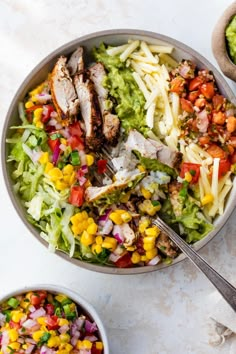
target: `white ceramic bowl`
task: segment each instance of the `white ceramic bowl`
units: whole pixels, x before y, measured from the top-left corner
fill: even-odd
[[[26,211],[21,204],[20,199],[14,192],[12,187],[11,172],[11,166],[5,162],[8,155],[8,147],[5,142],[6,138],[10,136],[10,126],[15,125],[19,122],[17,107],[18,102],[23,100],[27,92],[43,81],[52,69],[58,57],[63,54],[68,55],[74,51],[79,46],[83,46],[86,50],[88,62],[91,59],[89,53],[93,47],[98,45],[103,42],[113,45],[119,45],[125,43],[130,39],[139,39],[154,44],[174,46],[173,57],[178,61],[185,59],[193,60],[199,68],[207,68],[213,72],[220,92],[236,105],[236,99],[231,89],[223,77],[210,62],[194,50],[180,42],[166,36],[151,32],[139,30],[120,29],[114,30],[98,32],[84,36],[64,45],[50,54],[40,63],[35,68],[27,77],[18,90],[11,104],[6,117],[2,137],[2,164],[4,177],[8,192],[14,206],[19,216],[30,231],[41,243],[47,246],[47,243],[41,238],[37,229],[27,221],[26,215]],[[79,266],[87,269],[104,273],[119,274],[136,274],[149,272],[167,267],[166,263],[155,266],[147,266],[132,268],[118,268],[88,263],[70,257],[58,251],[57,254],[69,261]],[[195,243],[194,248],[198,250],[208,243],[219,231],[226,222],[235,207],[236,191],[236,180],[234,180],[234,184],[227,201],[223,215],[216,218],[214,222],[214,230],[208,234],[205,238]],[[183,260],[185,257],[182,253],[173,261],[173,265]]]
[[[106,331],[102,322],[98,314],[92,305],[88,302],[76,292],[65,287],[53,285],[45,284],[35,284],[35,285],[24,287],[0,296],[0,304],[10,298],[19,295],[23,294],[30,291],[34,291],[45,290],[53,294],[62,293],[69,297],[72,300],[79,306],[81,307],[82,311],[86,314],[93,320],[94,320],[97,325],[99,334],[104,346],[104,354],[109,354],[109,348],[107,336]]]

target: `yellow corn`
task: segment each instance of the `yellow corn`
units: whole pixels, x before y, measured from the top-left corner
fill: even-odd
[[[206,205],[207,204],[213,202],[214,198],[215,197],[211,194],[207,194],[202,198],[201,203],[202,205]]]
[[[71,229],[72,229],[73,234],[77,236],[78,235],[79,235],[84,231],[83,227],[80,226],[82,225],[74,225],[76,224],[72,225]]]
[[[95,342],[96,349],[98,349],[102,350],[103,348],[103,343],[101,342]]]
[[[41,325],[46,325],[46,317],[38,317],[37,320],[37,322]]]
[[[13,342],[17,341],[18,337],[18,333],[16,329],[14,327],[12,330],[11,328],[8,332],[9,337],[11,342]]]
[[[27,101],[25,104],[25,108],[27,109],[33,107],[34,105],[35,104],[31,101]]]
[[[15,342],[11,343],[8,347],[10,349],[11,348],[13,350],[19,350],[21,345],[21,344],[17,342]]]
[[[27,346],[29,345],[25,344],[21,346],[23,347],[22,348],[25,350],[29,347]]]
[[[141,192],[144,198],[146,199],[150,199],[152,197],[152,193],[147,189],[142,187],[141,190]]]
[[[140,211],[146,213],[151,216],[154,216],[158,210],[159,211],[161,209],[161,205],[159,204],[155,206],[152,204],[151,200],[144,200],[144,202],[139,205],[139,207]]]
[[[12,321],[17,322],[15,323],[19,323],[21,319],[24,315],[22,312],[18,311],[12,311],[12,318],[11,316]]]
[[[70,220],[72,224],[76,224],[82,222],[83,218],[82,213],[78,213],[74,215],[70,218]]]
[[[145,234],[148,236],[152,236],[157,237],[159,235],[160,231],[157,226],[152,226],[154,227],[148,228],[145,230]]]
[[[127,203],[129,200],[131,195],[131,191],[128,192],[122,196],[121,195],[120,202],[123,203]]]
[[[89,154],[87,154],[86,157],[86,161],[88,166],[90,166],[94,164],[94,159],[93,155]]]
[[[73,172],[72,173],[69,180],[69,184],[71,185],[75,183],[76,179],[76,174],[77,173]]]
[[[50,348],[54,347],[58,347],[61,343],[60,337],[58,336],[54,336],[56,337],[50,337],[47,343],[47,346]]]
[[[145,218],[142,218],[139,223],[139,231],[140,233],[144,233],[144,232],[149,225],[150,224],[150,220],[147,218],[143,219]]]
[[[142,255],[141,257],[141,261],[146,262],[147,260],[147,259],[146,255]]]
[[[47,173],[51,180],[52,182],[53,180],[53,182],[63,178],[63,176],[62,172],[59,168],[55,167],[53,168]]]
[[[185,181],[190,182],[192,181],[192,174],[191,176],[190,172],[185,172]]]
[[[141,255],[136,251],[132,253],[131,260],[133,264],[136,264],[140,262],[141,260]]]
[[[86,211],[82,211],[81,215],[82,213],[82,218],[83,220],[87,220],[88,218],[88,213]]]
[[[103,241],[103,237],[100,235],[96,237],[95,240],[96,244],[101,245]]]
[[[148,260],[150,260],[154,258],[157,254],[157,250],[155,247],[154,249],[146,251],[146,256]]]
[[[151,243],[144,243],[143,247],[145,251],[149,251],[155,248],[155,242]]]
[[[43,91],[45,84],[44,82],[39,85],[33,90],[29,92],[29,95],[32,96],[39,94]]]
[[[67,349],[63,349],[61,350],[57,350],[56,353],[59,354],[69,354],[69,351],[65,350]]]
[[[89,225],[94,223],[94,219],[90,217],[87,219],[88,225]]]
[[[70,344],[68,342],[65,346],[65,348],[64,348],[67,352],[67,353],[71,351],[73,348],[74,347]]]
[[[26,309],[30,304],[31,303],[26,300],[28,299],[24,299],[20,302],[20,306],[24,309]]]
[[[54,330],[50,330],[49,332],[51,336],[51,337],[55,337],[57,334],[58,333]]]
[[[117,240],[115,238],[111,237],[105,237],[105,238],[102,244],[102,247],[110,250],[113,251],[116,249],[117,245]]]
[[[102,246],[98,244],[95,244],[95,242],[92,246],[92,251],[94,254],[98,254],[102,252]]]
[[[115,224],[120,225],[124,222],[123,221],[121,217],[121,216],[118,211],[117,211],[110,213],[109,217]]]
[[[67,145],[67,140],[64,138],[60,138],[60,143],[64,145]]]
[[[84,349],[91,349],[92,347],[92,342],[91,342],[88,340],[83,340],[83,345]]]
[[[79,340],[78,341],[76,345],[76,349],[78,349],[79,350],[84,348],[83,345],[83,341]]]
[[[41,120],[43,109],[44,108],[38,108],[34,110],[34,121],[35,123]]]
[[[82,225],[80,226],[84,229],[82,230],[86,230],[89,225],[88,226],[88,221],[87,220],[83,220],[80,225]]]
[[[59,326],[69,325],[69,321],[68,320],[64,318],[60,318],[58,322]],[[65,295],[64,298],[65,299],[66,299]],[[64,300],[60,301],[61,302]]]
[[[121,215],[121,218],[123,222],[127,223],[131,221],[132,219],[132,215],[128,212],[124,211]]]
[[[44,172],[47,174],[48,172],[54,168],[54,166],[51,162],[47,162]]]
[[[96,223],[94,223],[90,224],[87,228],[87,232],[92,235],[95,235],[97,231],[98,227]]]
[[[136,167],[138,168],[140,172],[146,172],[146,170],[144,166],[140,164]]]
[[[45,332],[42,330],[37,330],[39,331],[35,331],[32,335],[33,339],[37,342],[38,342]]]
[[[84,185],[86,189],[87,188],[93,185],[91,183],[88,179]]]
[[[66,343],[70,342],[70,335],[66,333],[62,334],[60,334],[60,339],[62,343]]]
[[[61,191],[66,189],[70,187],[68,185],[67,183],[63,181],[58,180],[55,182],[55,186],[57,190]]]
[[[68,165],[64,166],[63,170],[62,168],[63,175],[71,175],[72,173],[73,171],[74,173],[74,167],[70,164],[66,164]]]
[[[35,125],[37,128],[41,128],[41,130],[44,126],[42,122],[41,121],[37,121],[35,124]]]
[[[134,245],[132,246],[127,247],[125,248],[129,251],[134,251],[138,248]]]
[[[47,164],[45,163],[49,162],[49,156],[48,152],[43,152],[39,159],[39,162],[42,164]]]
[[[83,233],[81,237],[80,241],[84,246],[88,246],[94,243],[95,238],[94,235],[90,235],[87,231],[83,231]]]
[[[143,238],[143,243],[146,244],[155,243],[156,239],[156,236],[147,236]]]

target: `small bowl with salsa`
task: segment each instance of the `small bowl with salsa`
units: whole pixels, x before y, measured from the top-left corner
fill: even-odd
[[[236,2],[233,2],[224,12],[216,24],[212,34],[212,50],[215,57],[219,66],[224,74],[228,77],[234,81],[236,81]]]

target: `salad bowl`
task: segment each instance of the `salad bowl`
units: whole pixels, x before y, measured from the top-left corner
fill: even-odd
[[[13,182],[11,176],[13,167],[7,161],[10,152],[9,144],[6,144],[6,140],[10,138],[12,133],[10,128],[20,123],[18,112],[18,103],[24,100],[27,93],[41,83],[53,69],[57,60],[61,55],[68,56],[80,46],[86,49],[85,60],[88,62],[93,62],[91,54],[94,47],[98,47],[103,42],[113,46],[119,46],[131,40],[136,41],[143,41],[155,46],[168,46],[174,48],[172,55],[176,61],[180,61],[184,59],[188,61],[193,61],[200,70],[207,69],[213,73],[219,92],[231,102],[236,105],[236,100],[232,91],[223,77],[208,60],[192,49],[182,43],[163,35],[147,31],[122,29],[118,30],[103,31],[84,36],[64,45],[50,54],[40,63],[35,68],[27,77],[18,90],[11,104],[6,117],[2,138],[2,162],[4,178],[10,198],[19,216],[26,226],[44,247],[49,245],[40,235],[40,231],[27,220],[27,214],[26,210],[22,205],[21,198],[13,191]],[[56,250],[57,254],[68,261],[84,268],[94,271],[113,274],[136,274],[149,272],[167,267],[168,265],[164,263],[153,265],[125,268],[119,268],[111,266],[86,262],[69,256],[62,251]],[[202,239],[194,243],[194,247],[197,251],[205,245],[215,236],[224,225],[235,207],[236,187],[234,181],[226,202],[223,214],[214,218],[214,228]],[[183,260],[186,257],[181,253],[172,262],[173,265]]]

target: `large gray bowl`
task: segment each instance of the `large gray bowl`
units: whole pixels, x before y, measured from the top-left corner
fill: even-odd
[[[46,78],[48,72],[51,71],[58,57],[63,54],[68,55],[74,51],[79,46],[83,46],[88,54],[93,47],[98,45],[103,42],[113,45],[119,45],[125,43],[130,39],[140,39],[153,44],[166,45],[170,45],[175,48],[173,55],[177,60],[188,59],[193,60],[199,68],[208,68],[214,73],[220,92],[236,105],[236,99],[232,91],[222,76],[211,63],[194,50],[180,42],[166,36],[147,31],[120,29],[118,30],[112,30],[93,33],[72,41],[64,45],[50,54],[40,63],[35,68],[27,77],[18,90],[13,100],[10,105],[6,118],[2,136],[2,162],[4,178],[10,198],[19,216],[30,231],[45,247],[47,244],[40,236],[38,230],[27,221],[25,208],[21,205],[20,198],[14,192],[12,187],[11,172],[11,165],[6,162],[8,154],[8,147],[5,141],[11,135],[10,126],[15,125],[19,122],[17,107],[18,102],[22,100],[28,91],[32,89]],[[156,266],[148,266],[142,267],[121,269],[113,267],[92,264],[71,258],[62,252],[57,251],[57,254],[68,261],[86,269],[104,273],[117,274],[136,274],[149,272],[167,267],[164,263]],[[216,235],[226,222],[235,207],[236,191],[236,183],[234,179],[234,184],[227,201],[224,214],[216,218],[214,224],[215,228],[203,239],[195,243],[194,247],[197,251],[204,246]],[[185,256],[182,254],[173,261],[173,265],[185,259]],[[89,53],[86,60],[90,60]]]

